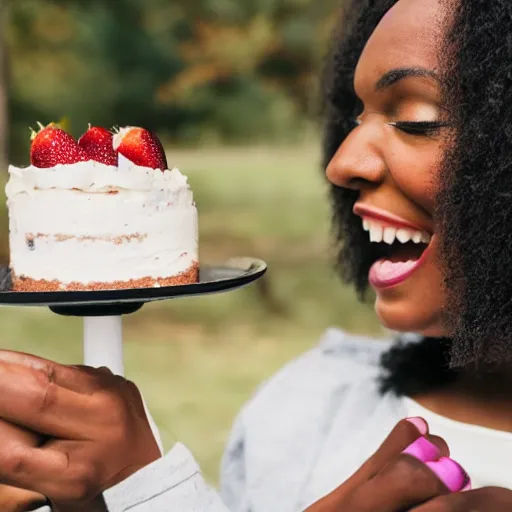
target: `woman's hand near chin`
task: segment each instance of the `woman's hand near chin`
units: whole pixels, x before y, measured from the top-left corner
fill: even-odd
[[[445,512],[512,512],[512,490],[494,487],[488,487],[470,491],[471,484],[469,477],[458,463],[449,458],[449,449],[444,439],[428,434],[428,425],[421,418],[410,418],[399,423],[372,457],[349,479],[331,493],[307,509],[307,512]]]
[[[400,421],[378,450],[354,475],[331,493],[307,509],[307,512],[400,512],[412,510],[430,500],[469,488],[470,484],[469,478],[459,464],[449,458],[449,450],[445,440],[429,434],[426,422],[418,417]],[[446,509],[434,509],[430,512],[440,512]]]
[[[28,355],[0,350],[0,418],[31,431],[43,433],[49,439],[41,446],[39,437],[30,437],[13,444],[5,443],[0,431],[0,483],[28,490],[41,496],[46,496],[55,511],[93,512],[105,510],[102,493],[160,457],[161,454],[147,419],[141,395],[134,384],[113,374],[107,369],[95,369],[83,367],[69,367]],[[3,512],[10,509],[0,507]]]

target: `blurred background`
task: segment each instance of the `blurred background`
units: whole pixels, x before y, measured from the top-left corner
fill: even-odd
[[[353,332],[382,335],[371,305],[358,305],[352,290],[343,287],[332,268],[328,202],[320,165],[319,84],[322,62],[341,0],[0,0],[0,263],[8,263],[8,231],[3,187],[7,178],[7,162],[25,165],[29,162],[29,128],[66,117],[74,135],[81,136],[89,123],[105,126],[139,125],[157,131],[166,147],[169,163],[188,175],[199,207],[201,262],[218,262],[233,256],[257,256],[268,261],[270,269],[265,279],[246,289],[222,295],[186,299],[148,306],[125,320],[127,375],[142,388],[168,449],[176,438],[187,444],[199,460],[208,479],[216,484],[220,457],[234,417],[259,384],[283,364],[313,346],[326,328],[334,325]],[[81,362],[81,323],[78,319],[58,317],[43,309],[0,309],[0,347],[32,352],[65,363]]]

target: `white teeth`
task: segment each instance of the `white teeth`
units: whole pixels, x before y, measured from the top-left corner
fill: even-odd
[[[370,241],[378,243],[382,242],[383,236],[383,229],[380,225],[376,224],[374,224],[370,222]]]
[[[413,237],[414,233],[407,229],[401,228],[397,230],[396,237],[401,243],[406,243],[410,241]]]
[[[385,227],[384,230],[383,234],[383,238],[384,242],[390,245],[395,241],[395,237],[397,232],[396,228],[390,227]]]
[[[422,234],[421,241],[423,243],[430,243],[431,239],[431,235],[423,232]]]
[[[371,220],[367,219],[363,219],[363,229],[369,232],[370,240],[372,242],[379,243],[384,242],[390,245],[392,244],[397,240],[404,244],[411,241],[415,243],[423,243],[427,244],[431,241],[431,236],[428,232],[417,231],[405,228],[397,228],[384,225],[377,221]]]

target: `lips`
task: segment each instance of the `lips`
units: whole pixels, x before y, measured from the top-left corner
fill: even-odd
[[[376,261],[369,270],[369,284],[378,289],[387,288],[399,285],[411,276],[424,262],[428,253],[432,234],[418,225],[391,213],[365,205],[357,204],[354,208],[354,213],[362,217],[363,229],[369,233],[370,242],[380,244],[384,256]]]

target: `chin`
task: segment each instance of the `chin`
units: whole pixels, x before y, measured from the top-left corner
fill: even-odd
[[[392,301],[384,300],[378,297],[375,303],[375,310],[381,324],[388,329],[399,332],[416,333],[428,337],[447,337],[447,333],[442,321],[442,313],[439,309],[431,310],[427,310],[424,303],[416,306],[407,301]]]

